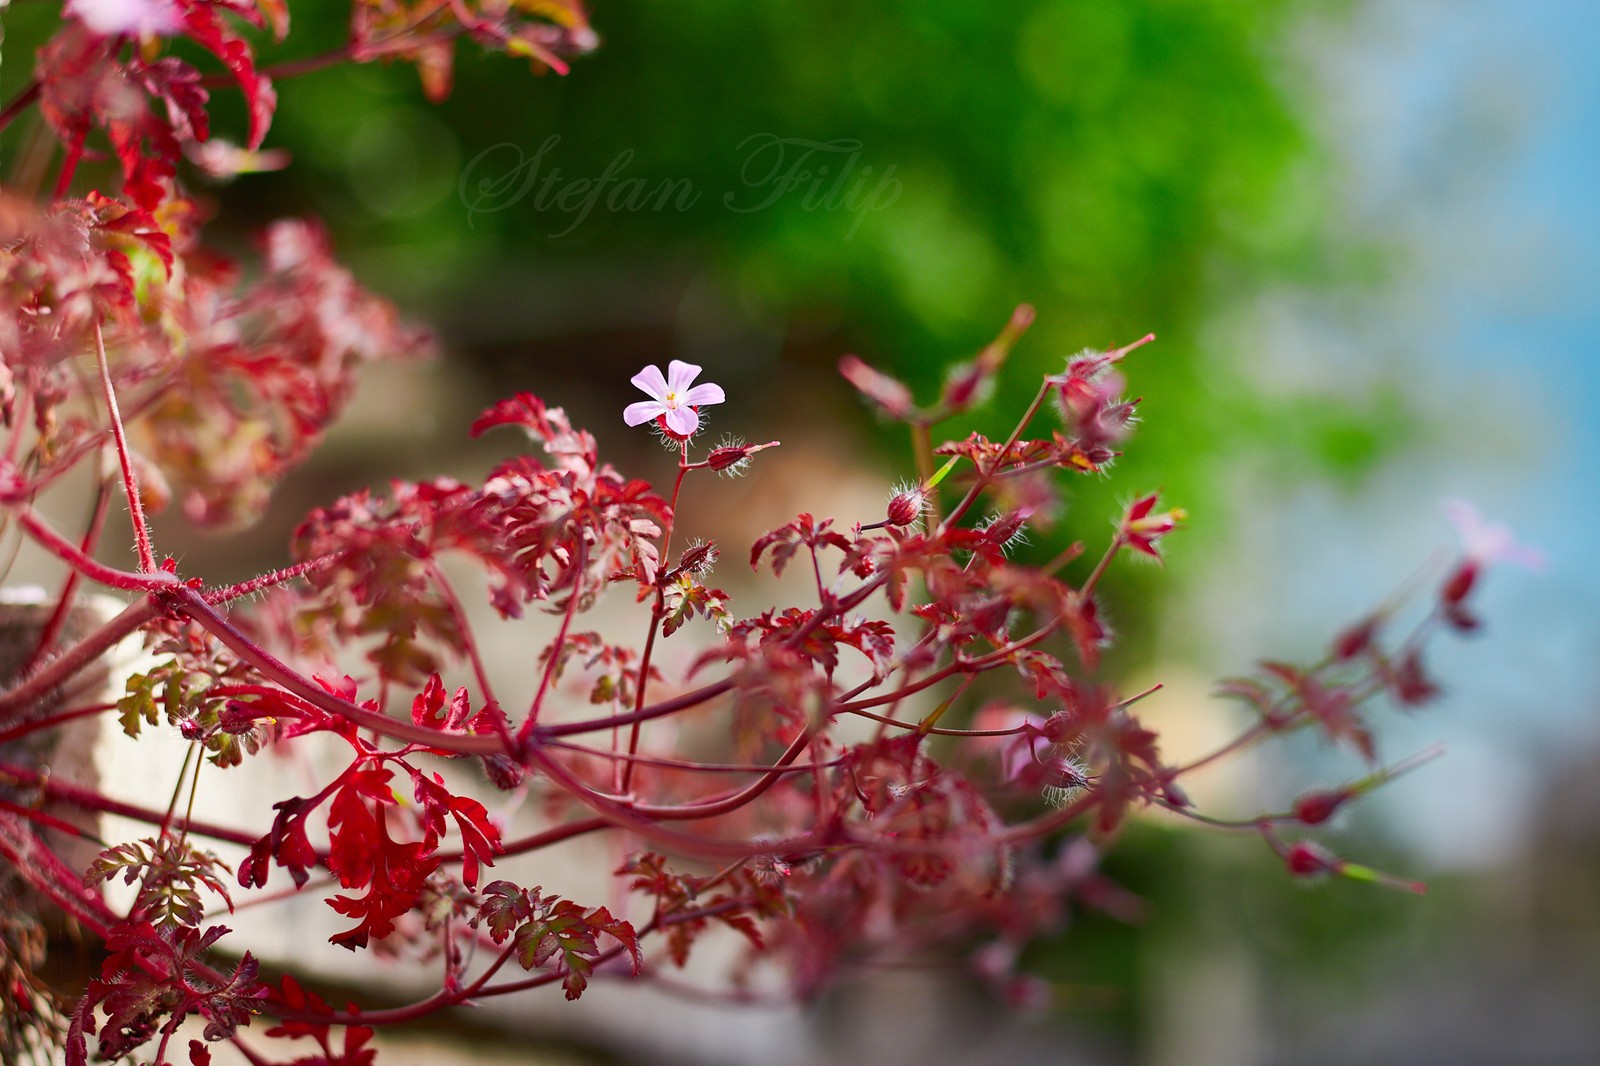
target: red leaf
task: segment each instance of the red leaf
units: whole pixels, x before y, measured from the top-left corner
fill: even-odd
[[[257,71],[252,53],[247,43],[233,34],[211,6],[193,5],[185,12],[183,21],[188,36],[218,57],[233,74],[243,92],[249,115],[249,134],[246,147],[250,150],[260,148],[276,105],[276,95],[269,79]]]

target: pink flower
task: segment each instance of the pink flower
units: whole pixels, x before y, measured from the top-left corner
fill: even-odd
[[[654,399],[628,405],[623,415],[627,425],[635,426],[657,418],[670,435],[683,440],[691,436],[699,429],[698,407],[725,402],[725,394],[720,386],[709,383],[693,385],[703,368],[678,360],[671,360],[665,378],[656,366],[649,365],[631,379],[632,383]]]
[[[1466,602],[1484,568],[1498,561],[1512,562],[1534,571],[1540,571],[1545,563],[1542,553],[1517,543],[1508,527],[1499,523],[1486,522],[1472,505],[1460,500],[1447,500],[1443,506],[1446,515],[1457,528],[1463,542],[1463,556],[1446,578],[1439,592],[1440,608],[1446,623],[1466,633],[1478,628],[1480,620],[1466,608]]]
[[[175,34],[180,27],[181,19],[175,0],[68,0],[63,13],[77,18],[93,33],[106,37],[124,35],[141,36],[152,35],[161,36]]]
[[[1445,500],[1442,506],[1447,517],[1456,528],[1462,540],[1464,553],[1469,561],[1481,567],[1498,561],[1514,563],[1536,572],[1543,568],[1545,561],[1543,554],[1537,550],[1518,543],[1509,528],[1502,523],[1486,521],[1472,504],[1458,499]]]

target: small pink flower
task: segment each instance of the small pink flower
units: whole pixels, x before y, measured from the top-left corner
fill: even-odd
[[[1464,555],[1479,567],[1500,561],[1513,563],[1537,572],[1545,566],[1545,558],[1541,552],[1517,542],[1509,527],[1501,523],[1486,521],[1472,504],[1458,499],[1449,499],[1442,504],[1447,517],[1456,528],[1462,540]]]
[[[77,18],[93,33],[107,37],[124,35],[137,36],[165,36],[175,34],[181,26],[181,15],[174,0],[68,0],[63,14]]]
[[[628,405],[623,415],[627,425],[636,426],[657,418],[668,434],[680,439],[691,437],[699,428],[698,407],[725,402],[725,394],[720,386],[709,383],[693,385],[703,368],[678,360],[671,360],[665,378],[656,366],[649,365],[631,379],[632,383],[654,399]]]
[[[1534,571],[1542,570],[1545,558],[1537,551],[1517,543],[1508,527],[1500,523],[1486,522],[1472,505],[1460,500],[1447,500],[1443,506],[1446,515],[1457,528],[1463,543],[1463,556],[1447,576],[1439,591],[1440,609],[1446,622],[1464,633],[1479,628],[1479,620],[1465,605],[1476,585],[1483,570],[1491,564],[1501,561],[1512,562]]]

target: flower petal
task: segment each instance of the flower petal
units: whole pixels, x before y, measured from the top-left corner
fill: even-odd
[[[646,367],[630,379],[632,384],[658,400],[664,400],[668,389],[668,383],[658,368],[653,364]]]
[[[688,390],[702,371],[702,367],[677,360],[672,360],[669,364],[667,378],[668,387],[671,391],[680,395]]]
[[[679,403],[696,406],[703,406],[725,402],[725,395],[721,386],[711,383],[704,383],[692,387],[680,397]]]
[[[687,406],[666,409],[666,425],[674,433],[684,437],[691,436],[699,427],[699,416],[693,409]]]
[[[1465,555],[1481,564],[1488,564],[1500,561],[1510,562],[1536,572],[1541,571],[1546,562],[1542,552],[1518,542],[1512,530],[1505,524],[1486,520],[1471,503],[1458,499],[1449,499],[1443,502],[1443,510],[1460,535]]]
[[[653,419],[667,412],[666,405],[656,401],[643,401],[628,405],[625,409],[624,414],[625,423],[629,426],[636,426]]]

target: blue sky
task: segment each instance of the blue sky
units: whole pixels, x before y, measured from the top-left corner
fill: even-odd
[[[1239,496],[1254,526],[1216,580],[1259,605],[1259,615],[1220,649],[1223,669],[1238,669],[1235,653],[1305,653],[1333,618],[1352,617],[1376,602],[1453,536],[1437,505],[1446,497],[1466,498],[1548,555],[1542,576],[1510,570],[1490,576],[1481,603],[1490,631],[1475,640],[1440,648],[1434,662],[1452,692],[1448,703],[1418,718],[1385,721],[1386,756],[1396,758],[1443,739],[1449,756],[1387,790],[1381,807],[1407,840],[1437,862],[1453,865],[1498,861],[1514,854],[1547,770],[1558,760],[1600,759],[1600,428],[1600,39],[1600,2],[1447,2],[1369,5],[1356,22],[1312,40],[1317,87],[1307,100],[1332,142],[1341,200],[1351,226],[1392,250],[1392,275],[1353,313],[1330,315],[1314,295],[1266,302],[1253,334],[1268,352],[1258,366],[1295,386],[1353,392],[1397,382],[1426,429],[1419,442],[1356,492],[1314,483],[1285,495],[1242,484]]]

